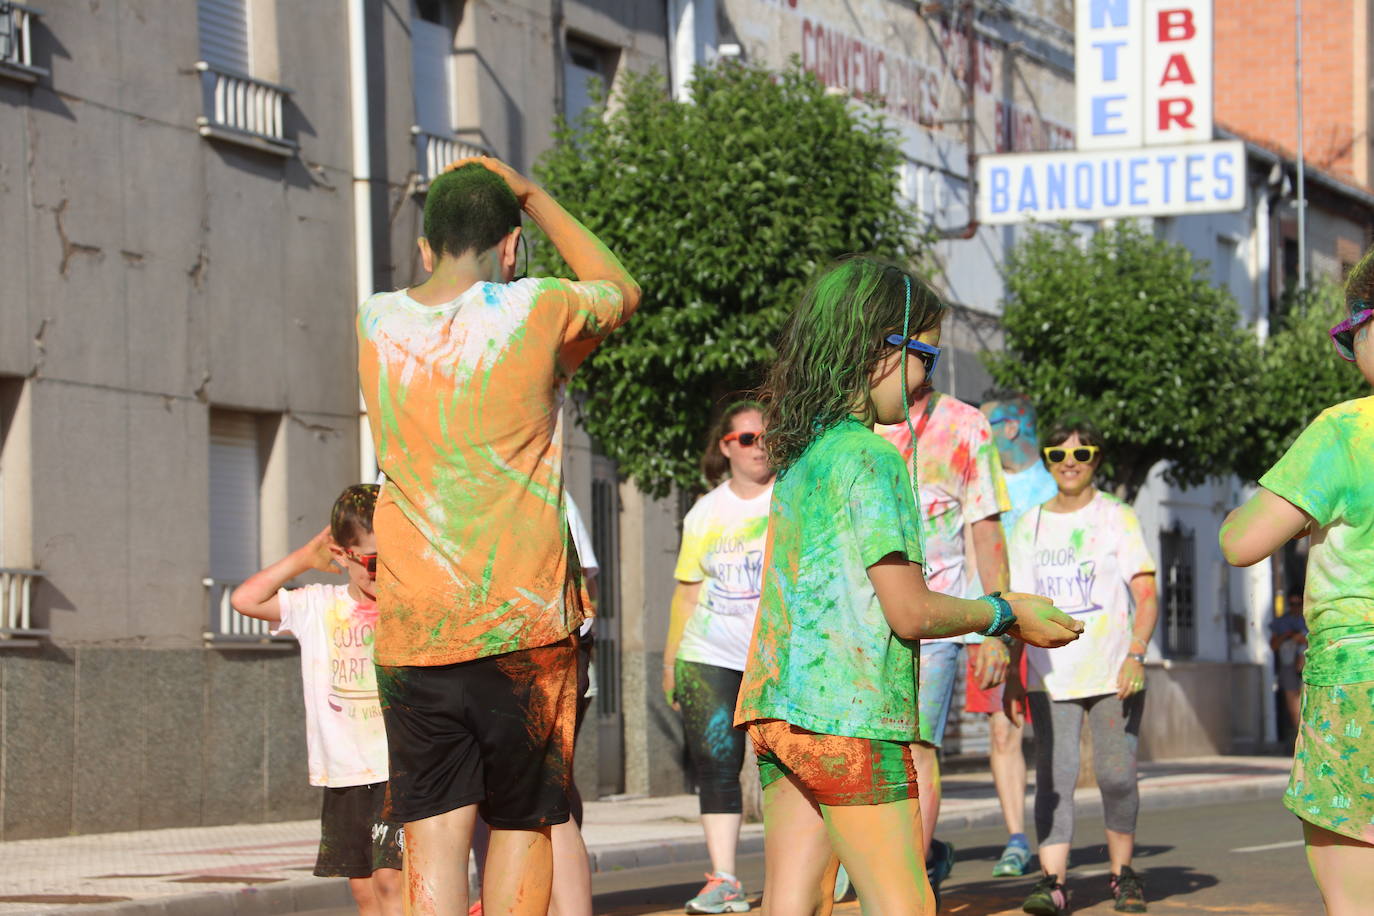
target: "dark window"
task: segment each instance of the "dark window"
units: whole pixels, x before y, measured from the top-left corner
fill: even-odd
[[[415,0],[417,17],[421,20],[436,24],[443,24],[444,0]]]
[[[615,715],[620,709],[620,674],[618,605],[619,563],[618,496],[615,479],[594,478],[592,482],[591,529],[593,548],[600,566],[597,577],[598,594],[595,654],[598,710],[602,715]]]
[[[1196,655],[1195,570],[1195,534],[1176,522],[1172,528],[1161,531],[1160,540],[1161,570],[1161,607],[1163,612],[1164,654],[1171,658],[1187,658]]]

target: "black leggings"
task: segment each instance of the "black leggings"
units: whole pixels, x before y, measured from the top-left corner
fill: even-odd
[[[740,814],[743,809],[739,775],[743,763],[746,737],[744,731],[733,727],[735,707],[742,680],[742,672],[707,664],[678,660],[675,664],[675,685],[674,696],[682,711],[686,744],[698,783],[701,814],[721,813]]]

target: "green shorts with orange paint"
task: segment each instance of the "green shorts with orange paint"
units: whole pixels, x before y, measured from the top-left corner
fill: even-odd
[[[890,740],[826,735],[805,730],[777,718],[752,721],[747,728],[757,757],[762,788],[784,777],[791,777],[818,804],[830,806],[851,806],[884,804],[918,797],[917,776],[909,744]]]

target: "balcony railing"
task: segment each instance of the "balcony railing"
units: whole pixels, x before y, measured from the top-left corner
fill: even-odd
[[[45,69],[34,66],[32,52],[32,33],[34,22],[40,14],[37,10],[16,3],[0,1],[0,74],[26,82],[33,82],[46,73]]]
[[[474,156],[489,155],[490,151],[480,146],[461,140],[427,132],[414,125],[411,129],[414,140],[417,158],[417,171],[421,178],[420,189],[424,190],[442,171],[447,165],[458,159]]]
[[[49,630],[32,627],[32,595],[34,582],[44,576],[41,571],[29,569],[0,568],[0,647],[8,642],[12,644],[32,645],[38,638],[48,636]]]
[[[292,156],[297,145],[284,135],[283,107],[285,99],[292,90],[199,61],[195,66],[201,77],[204,114],[197,121],[199,132],[204,136],[245,144],[277,155]]]
[[[231,592],[241,583],[235,581],[207,578],[202,581],[207,591],[208,628],[202,635],[208,644],[223,647],[241,647],[260,648],[266,646],[288,645],[293,641],[290,637],[274,636],[270,633],[271,626],[269,622],[245,616],[234,610],[230,601]]]

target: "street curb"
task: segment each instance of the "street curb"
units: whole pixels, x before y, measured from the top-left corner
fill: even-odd
[[[347,880],[336,878],[308,878],[284,881],[232,891],[222,891],[191,895],[159,897],[100,905],[85,905],[71,909],[40,911],[45,914],[60,913],[131,916],[276,916],[329,908],[354,906]]]
[[[81,913],[96,916],[273,916],[337,907],[350,907],[353,903],[346,880],[310,878],[230,891],[148,899],[43,912]],[[1272,776],[1244,778],[1240,783],[1217,782],[1201,785],[1142,787],[1139,807],[1144,811],[1252,800],[1265,800],[1281,798],[1289,776],[1277,773]],[[647,843],[635,842],[602,845],[588,850],[592,873],[605,873],[629,869],[704,861],[708,858],[704,839],[695,837]],[[942,813],[939,824],[941,832],[1001,825],[1001,808],[994,799],[972,811]],[[1075,794],[1075,810],[1080,815],[1101,815],[1103,805],[1096,789],[1079,789]],[[746,825],[737,850],[741,856],[763,852],[763,832],[757,825]]]

